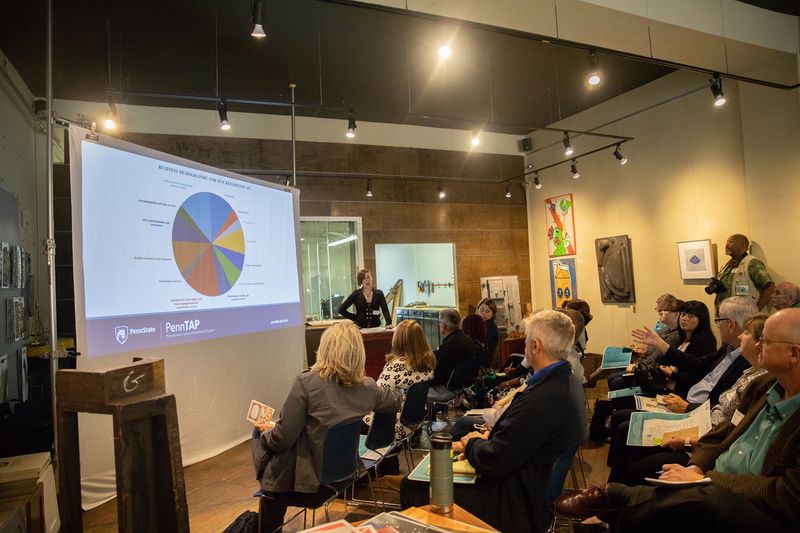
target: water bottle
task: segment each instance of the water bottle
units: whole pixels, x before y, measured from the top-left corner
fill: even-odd
[[[452,512],[453,497],[452,442],[452,435],[445,433],[434,433],[430,439],[431,444],[430,463],[430,506],[432,511],[442,514],[446,514]]]

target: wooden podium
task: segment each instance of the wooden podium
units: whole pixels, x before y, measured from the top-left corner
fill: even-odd
[[[78,422],[78,412],[109,414],[113,417],[119,531],[189,532],[189,523],[181,456],[175,397],[165,392],[164,363],[162,359],[145,359],[125,366],[96,371],[59,370],[56,375],[59,483],[59,503],[63,532],[82,532],[81,487]]]

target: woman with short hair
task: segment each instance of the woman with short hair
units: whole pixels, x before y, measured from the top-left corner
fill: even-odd
[[[387,412],[398,411],[401,395],[390,389],[378,387],[372,378],[365,376],[365,354],[362,336],[354,324],[341,322],[333,325],[323,333],[319,347],[316,362],[310,370],[297,376],[284,403],[277,421],[264,426],[256,426],[253,433],[253,457],[258,479],[266,496],[260,499],[260,531],[273,531],[281,526],[288,503],[299,493],[315,493],[319,490],[322,468],[323,448],[326,435],[330,429],[342,423],[359,419],[370,411]]]

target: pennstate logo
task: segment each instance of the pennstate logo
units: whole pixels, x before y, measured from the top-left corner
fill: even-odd
[[[129,330],[127,326],[117,326],[115,329],[115,337],[118,343],[122,345],[128,340]]]

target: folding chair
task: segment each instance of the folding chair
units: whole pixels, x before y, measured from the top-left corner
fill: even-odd
[[[293,520],[302,513],[304,522],[303,529],[307,528],[307,510],[312,509],[312,527],[315,523],[315,517],[316,509],[324,506],[326,521],[330,521],[328,506],[338,495],[344,493],[356,481],[359,460],[358,453],[359,438],[362,422],[361,417],[353,420],[344,422],[330,429],[325,439],[323,447],[323,459],[320,486],[316,493],[277,493],[274,497],[281,497],[289,507],[303,507],[300,511],[284,522],[278,530]],[[253,495],[260,498],[269,498],[273,496],[260,490]]]
[[[368,503],[375,507],[377,513],[379,504],[385,511],[387,504],[381,487],[378,483],[381,501],[376,500],[372,482],[371,470],[375,473],[375,481],[378,481],[377,469],[386,456],[392,454],[395,448],[395,432],[396,412],[390,412],[382,413],[376,412],[373,416],[371,425],[367,435],[361,435],[359,441],[359,457],[363,469],[359,469],[358,478],[367,477],[373,501],[355,499],[355,485],[352,489],[353,495],[350,501],[355,507],[361,504]],[[395,503],[389,505],[398,507]]]
[[[455,367],[451,373],[446,386],[439,385],[431,386],[427,397],[429,417],[429,424],[433,423],[434,416],[438,405],[445,405],[445,407],[451,404],[462,390],[471,385],[474,381],[480,368],[479,362],[474,356],[460,362]]]
[[[407,390],[405,398],[400,414],[400,421],[403,426],[412,429],[412,433],[403,439],[397,442],[396,446],[405,450],[407,462],[412,469],[416,466],[410,444],[411,440],[419,431],[427,415],[427,399],[431,384],[430,380],[412,384]]]

